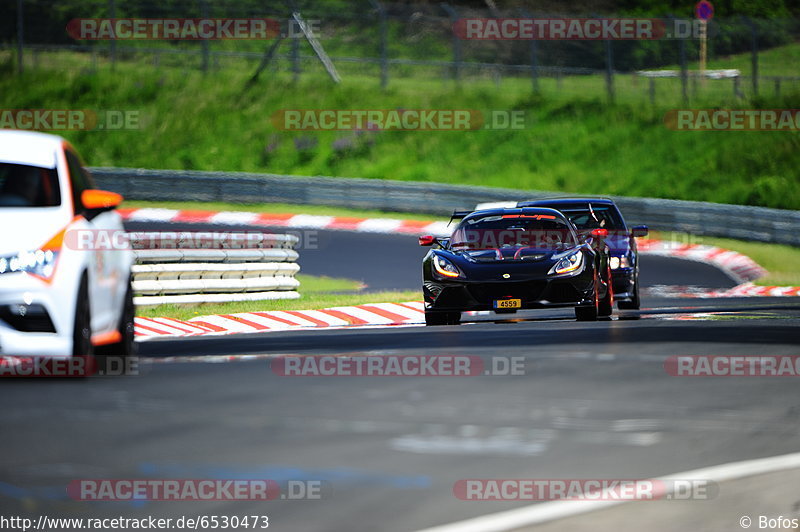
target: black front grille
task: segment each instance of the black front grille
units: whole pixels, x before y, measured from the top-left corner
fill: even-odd
[[[0,305],[0,319],[13,328],[21,332],[33,332],[56,333],[55,328],[47,311],[42,305],[38,304],[27,305],[21,304],[12,304],[10,305]]]
[[[507,298],[520,299],[524,301],[538,301],[546,285],[546,281],[528,281],[526,282],[489,283],[475,284],[469,284],[468,289],[472,297],[480,303],[489,304],[494,300]]]
[[[556,303],[576,302],[582,300],[583,296],[577,290],[571,282],[553,282],[550,286],[543,298],[551,302]]]

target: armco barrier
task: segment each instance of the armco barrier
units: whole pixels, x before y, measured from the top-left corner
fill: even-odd
[[[482,202],[533,199],[555,195],[549,192],[372,179],[309,177],[283,175],[113,168],[93,168],[99,186],[122,194],[132,200],[171,201],[216,201],[246,203],[281,203],[323,205],[403,212],[418,212],[446,215],[456,209],[471,208]],[[800,212],[757,207],[662,199],[625,197],[613,197],[631,224],[647,224],[653,229],[776,243],[800,246]]]
[[[294,276],[300,270],[296,262],[299,254],[292,248],[300,241],[295,235],[270,234],[266,235],[240,234],[239,242],[249,242],[247,247],[200,249],[190,246],[194,241],[189,233],[173,233],[170,247],[142,249],[144,244],[158,243],[159,233],[129,233],[135,257],[133,272],[134,303],[138,306],[149,306],[163,304],[192,304],[206,302],[225,302],[276,299],[295,299],[299,297],[297,290],[299,282]],[[228,236],[235,239],[237,235],[232,233]]]

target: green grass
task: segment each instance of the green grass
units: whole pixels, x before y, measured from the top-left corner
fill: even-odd
[[[421,300],[421,291],[390,291],[370,293],[358,293],[364,286],[355,280],[298,274],[300,299],[292,300],[274,300],[212,304],[208,303],[195,305],[164,305],[137,308],[136,316],[149,317],[168,317],[186,320],[198,316],[274,310],[311,310],[339,306],[346,306],[373,303],[402,302]]]
[[[287,75],[271,73],[251,88],[245,84],[255,65],[243,62],[241,66],[207,74],[180,68],[155,69],[146,62],[119,63],[113,73],[101,59],[96,69],[86,63],[86,56],[64,52],[40,55],[39,68],[28,68],[22,77],[13,76],[10,52],[1,52],[0,63],[0,108],[122,109],[140,111],[142,129],[126,131],[64,131],[91,165],[259,172],[441,182],[563,192],[660,197],[800,209],[800,135],[796,132],[690,132],[669,130],[663,123],[664,112],[681,106],[679,80],[658,80],[656,106],[649,104],[647,81],[628,75],[616,76],[617,104],[607,104],[603,76],[568,77],[561,82],[543,78],[541,95],[533,95],[527,78],[505,78],[497,82],[473,79],[458,87],[438,76],[394,78],[386,91],[378,90],[376,77],[351,74],[337,87],[317,71],[305,73],[296,86]],[[430,131],[388,131],[359,134],[345,131],[294,132],[277,130],[270,117],[279,110],[308,108],[522,110],[528,116],[524,130]],[[691,102],[690,107],[800,108],[800,84],[784,85],[780,98],[767,95],[753,100],[734,100],[729,81],[710,81]],[[792,44],[764,52],[763,70],[796,76],[799,44]],[[732,65],[747,62],[747,55],[729,58]]]
[[[755,281],[755,284],[765,286],[800,286],[800,248],[783,245],[743,241],[725,238],[712,237],[666,232],[653,231],[650,236],[657,239],[674,240],[681,242],[714,246],[738,252],[748,256],[769,272],[766,276]]]

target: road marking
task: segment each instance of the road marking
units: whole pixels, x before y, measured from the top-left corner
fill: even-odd
[[[563,500],[532,505],[521,508],[425,529],[417,532],[503,532],[545,523],[611,507],[629,502],[624,500]],[[655,479],[665,492],[658,496],[671,495],[674,487],[673,480],[704,480],[718,483],[800,467],[800,452],[772,457],[728,463],[674,474]]]

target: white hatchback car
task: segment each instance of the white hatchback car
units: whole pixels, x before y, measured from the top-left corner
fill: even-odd
[[[77,232],[107,232],[113,234],[123,231],[122,218],[113,210],[122,200],[121,195],[95,189],[92,179],[72,146],[60,137],[42,133],[0,130],[0,356],[41,357],[64,358],[97,354],[123,357],[133,354],[134,312],[131,288],[132,251],[126,248],[92,249],[74,245],[77,240],[71,237]]]

